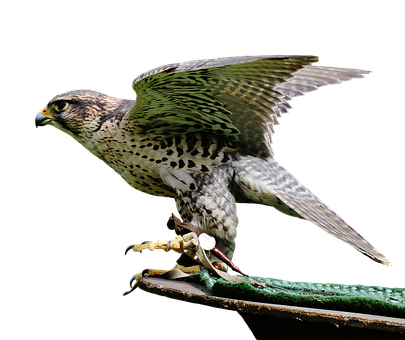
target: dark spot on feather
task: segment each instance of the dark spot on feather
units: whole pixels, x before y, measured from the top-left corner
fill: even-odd
[[[214,160],[218,155],[218,149],[215,150],[214,149],[211,155],[210,154],[210,159]]]
[[[175,144],[177,145],[181,144],[181,140],[182,140],[181,136],[176,136],[175,139]]]
[[[188,168],[191,168],[196,166],[196,165],[192,160],[188,160]]]
[[[227,153],[225,153],[223,159],[220,161],[223,163],[225,163],[229,161],[230,159],[229,154]]]
[[[187,153],[189,153],[194,149],[194,145],[189,144],[186,150]]]
[[[204,151],[202,155],[200,156],[205,157],[211,156],[210,155],[210,154],[208,150],[209,149],[203,149]]]
[[[183,149],[179,148],[176,148],[176,149],[178,153],[177,157],[178,156],[179,157],[184,153]]]

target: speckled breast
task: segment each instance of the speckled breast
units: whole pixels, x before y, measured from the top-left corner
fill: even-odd
[[[146,193],[158,196],[173,197],[177,197],[175,191],[164,183],[160,177],[159,172],[159,167],[164,167],[170,170],[176,170],[181,169],[193,173],[209,173],[211,168],[230,162],[235,149],[225,143],[214,136],[197,134],[192,134],[182,136],[172,137],[165,139],[161,137],[150,137],[142,138],[134,136],[123,136],[122,141],[115,137],[106,139],[101,143],[98,148],[102,153],[102,159],[108,164],[128,182],[133,187]]]

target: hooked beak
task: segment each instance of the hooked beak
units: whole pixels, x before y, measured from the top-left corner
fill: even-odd
[[[55,119],[46,108],[44,108],[38,113],[35,119],[35,123],[36,127],[40,126],[44,126],[48,124],[50,121],[55,120]]]

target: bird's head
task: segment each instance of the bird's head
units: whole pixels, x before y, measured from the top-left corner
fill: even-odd
[[[133,105],[133,101],[119,99],[108,96],[98,92],[87,90],[78,90],[61,94],[54,97],[37,115],[35,121],[36,127],[40,126],[51,125],[65,132],[83,144],[87,144],[88,141],[92,139],[95,133],[105,128],[104,123],[119,120]]]

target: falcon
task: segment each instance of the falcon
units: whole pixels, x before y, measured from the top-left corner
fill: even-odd
[[[231,260],[234,253],[238,222],[235,203],[253,203],[271,206],[288,215],[308,220],[375,261],[387,265],[390,261],[383,255],[284,168],[275,161],[272,146],[272,135],[280,117],[291,108],[289,101],[293,98],[326,85],[361,77],[369,71],[353,69],[312,66],[319,58],[312,56],[252,56],[209,59],[170,64],[143,73],[132,82],[137,96],[136,100],[118,99],[90,90],[77,90],[57,95],[37,115],[35,120],[36,126],[51,125],[70,135],[92,153],[110,166],[132,187],[148,194],[173,198],[183,221],[190,223],[215,239],[217,247]]]

